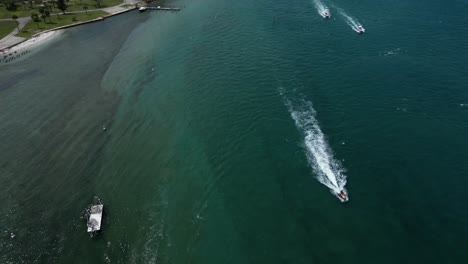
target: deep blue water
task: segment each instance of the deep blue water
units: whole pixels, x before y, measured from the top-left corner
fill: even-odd
[[[178,13],[130,13],[98,23],[69,30],[52,44],[17,63],[0,67],[0,262],[5,263],[418,263],[463,263],[468,256],[468,204],[463,200],[467,183],[468,77],[467,1],[322,1],[331,10],[332,18],[326,21],[318,14],[313,1],[250,1],[198,0],[175,2],[171,5],[186,6]],[[90,240],[78,215],[97,194],[105,201],[108,214],[105,231],[98,239]],[[346,15],[363,25],[367,32],[359,36],[347,23]],[[341,203],[330,189],[346,188],[350,201]],[[340,185],[335,188],[330,177]]]

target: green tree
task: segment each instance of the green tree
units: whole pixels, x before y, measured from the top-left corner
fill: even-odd
[[[58,9],[60,9],[63,13],[64,15],[65,13],[65,12],[68,6],[67,5],[65,1],[66,0],[57,0],[57,5]]]
[[[48,10],[50,11],[48,12],[52,12],[52,5],[50,5],[47,3],[45,3],[44,6],[45,9]]]
[[[38,22],[40,21],[39,18],[38,14],[36,13],[32,13],[31,15],[31,19],[35,22],[38,29],[39,29]]]
[[[83,7],[84,11],[85,9],[86,14],[89,14],[87,13],[88,9],[88,5],[87,7],[86,3]]]
[[[15,20],[17,26],[18,32],[20,31],[19,26],[19,22],[17,21],[18,17],[17,15],[12,15],[12,19]]]
[[[51,22],[52,24],[51,19],[50,17],[51,13],[49,10],[45,10],[45,15],[49,20],[50,24]]]
[[[9,11],[16,11],[17,9],[17,2],[14,0],[6,0],[4,1],[3,2],[4,6],[5,4],[5,8]]]
[[[22,10],[27,10],[28,6],[28,2],[26,1],[21,1],[20,3],[22,8],[24,9]]]
[[[101,0],[96,0],[97,6],[97,7],[101,7]]]
[[[39,13],[42,15],[40,16],[43,20],[44,24],[46,23],[45,17],[46,19],[45,11],[47,10],[43,8],[40,8],[39,11]]]

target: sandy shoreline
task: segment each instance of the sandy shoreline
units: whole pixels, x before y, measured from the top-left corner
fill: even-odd
[[[10,53],[18,50],[23,49],[33,48],[42,44],[62,34],[64,32],[61,30],[57,30],[55,31],[51,31],[43,33],[42,33],[27,40],[15,46],[2,50],[1,53]]]
[[[15,46],[0,51],[0,65],[4,64],[8,64],[18,60],[22,58],[26,55],[31,53],[32,51],[54,39],[58,37],[63,34],[64,30],[55,30],[53,31],[45,32],[31,38]]]

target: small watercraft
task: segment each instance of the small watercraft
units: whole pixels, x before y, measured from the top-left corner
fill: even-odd
[[[322,16],[326,19],[332,18],[331,17],[331,15],[329,9],[325,9],[322,13]]]
[[[356,29],[354,30],[359,34],[361,34],[365,32],[365,29],[361,26],[363,25],[358,25]]]
[[[139,10],[139,12],[145,12],[147,9],[147,7],[140,7]]]
[[[337,194],[338,198],[343,202],[345,202],[349,200],[349,199],[346,193],[344,193],[346,192],[342,190],[338,193]]]
[[[104,206],[101,200],[97,197],[95,197],[94,200],[94,204],[86,208],[82,214],[82,218],[87,222],[87,232],[91,235],[89,236],[93,237],[96,235],[101,231],[102,227],[102,223],[104,210]]]

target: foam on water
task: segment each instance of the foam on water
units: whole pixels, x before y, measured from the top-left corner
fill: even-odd
[[[324,15],[324,13],[327,8],[320,0],[313,0],[314,5],[317,10],[317,11],[322,17],[326,17]]]
[[[345,19],[345,21],[354,31],[359,32],[359,31],[358,27],[363,25],[356,21],[358,20],[354,18],[345,13],[344,9],[338,8],[340,15],[342,15]]]
[[[316,118],[316,113],[311,102],[304,99],[295,100],[294,102],[285,97],[285,104],[298,129],[303,133],[306,153],[308,161],[320,183],[328,187],[332,193],[336,195],[342,191],[347,194],[345,187],[346,183],[346,177],[344,174],[344,170],[339,161],[334,159],[333,154],[328,144]]]

